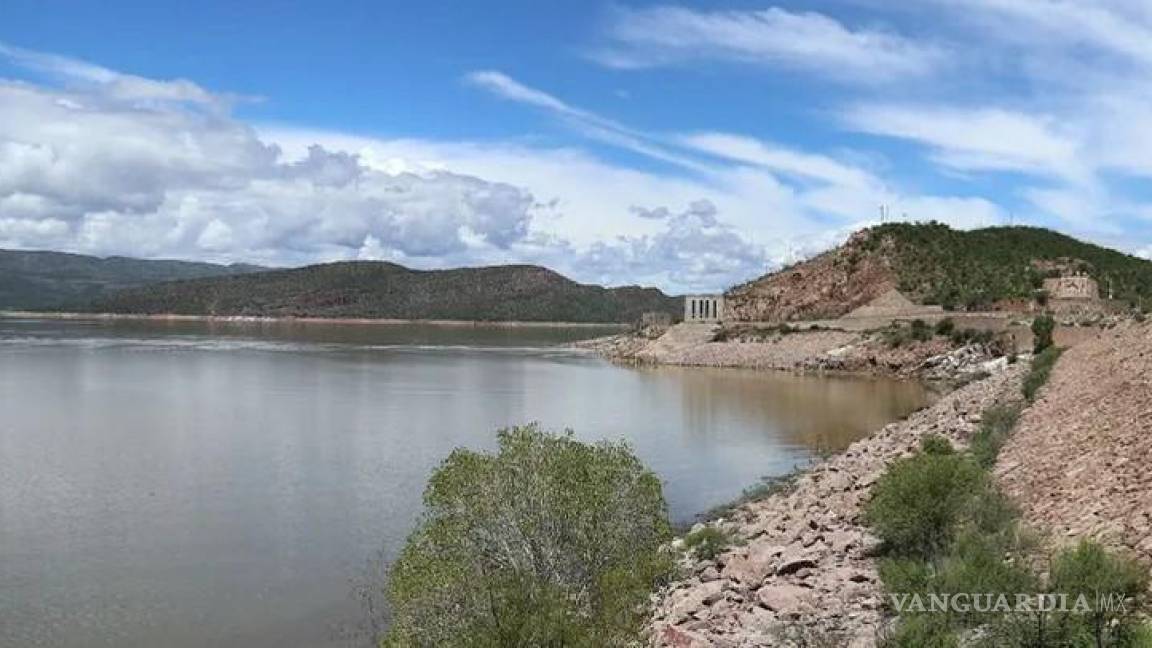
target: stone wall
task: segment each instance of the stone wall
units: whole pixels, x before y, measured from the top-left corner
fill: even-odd
[[[1097,282],[1089,276],[1083,275],[1077,275],[1044,279],[1043,287],[1051,299],[1061,300],[1066,299],[1087,299],[1094,300],[1099,299],[1099,291]]]

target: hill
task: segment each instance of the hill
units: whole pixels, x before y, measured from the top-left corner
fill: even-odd
[[[795,320],[839,317],[894,288],[920,304],[940,304],[947,310],[986,310],[1007,303],[1035,299],[1044,279],[1065,272],[1084,272],[1098,281],[1103,297],[1111,291],[1116,299],[1135,307],[1152,307],[1152,262],[1045,229],[1030,227],[994,227],[961,232],[939,223],[890,223],[859,231],[843,245],[813,258],[729,290],[725,307],[739,320]]]
[[[0,309],[19,310],[55,310],[79,307],[113,291],[163,281],[219,276],[264,270],[257,266],[236,264],[230,265],[168,260],[146,260],[121,257],[104,258],[59,252],[0,250]]]
[[[654,288],[627,287],[613,288],[580,284],[540,266],[516,265],[422,271],[387,262],[338,262],[293,269],[217,278],[163,283],[121,291],[94,302],[92,309],[104,312],[153,314],[166,313],[205,315],[478,320],[501,321],[631,322],[647,311],[681,312],[681,302]]]

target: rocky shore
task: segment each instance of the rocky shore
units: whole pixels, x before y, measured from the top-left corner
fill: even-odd
[[[942,397],[932,406],[884,428],[803,473],[787,490],[739,506],[726,518],[708,522],[736,541],[712,560],[683,559],[685,576],[660,593],[649,629],[651,646],[683,648],[740,648],[769,645],[798,646],[823,645],[871,647],[886,623],[874,554],[878,540],[862,525],[861,514],[870,490],[892,460],[911,453],[925,434],[936,434],[963,446],[977,428],[985,408],[1019,398],[1021,381],[1027,364],[1001,365],[994,373]]]
[[[716,340],[717,328],[707,324],[678,324],[662,334],[626,333],[579,342],[574,346],[594,351],[611,360],[621,362],[705,367],[795,371],[824,371],[941,380],[967,378],[1002,367],[1005,361],[984,344],[971,344],[956,347],[941,337],[920,341],[909,341],[897,346],[888,345],[878,334],[824,329],[796,331],[771,335],[761,339]]]

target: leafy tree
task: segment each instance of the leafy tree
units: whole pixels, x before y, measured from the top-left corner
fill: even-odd
[[[671,536],[660,481],[622,444],[576,442],[571,433],[551,435],[533,425],[500,430],[496,454],[457,449],[435,471],[424,494],[425,514],[392,570],[387,592],[394,619],[384,646],[616,646],[635,640],[644,621],[649,592],[671,569],[670,557],[660,548]]]

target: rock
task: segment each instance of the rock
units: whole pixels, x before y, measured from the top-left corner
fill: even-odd
[[[816,561],[810,556],[795,549],[791,549],[782,556],[776,570],[776,575],[785,575],[794,573],[803,568],[811,568],[816,566]]]
[[[664,628],[659,635],[663,645],[675,648],[712,648],[713,644],[702,635],[669,626]]]
[[[799,586],[783,584],[784,585],[769,585],[761,588],[756,594],[758,603],[766,608],[780,615],[791,615],[800,613],[810,599],[811,590]]]
[[[709,601],[715,601],[717,596],[721,595],[724,582],[717,580],[706,583],[702,583],[681,591],[679,601],[673,604],[669,617],[673,624],[680,624],[692,618],[706,607]]]
[[[783,552],[783,548],[773,545],[754,547],[747,556],[738,556],[733,558],[725,565],[722,576],[747,586],[758,587],[774,569],[777,557]]]

